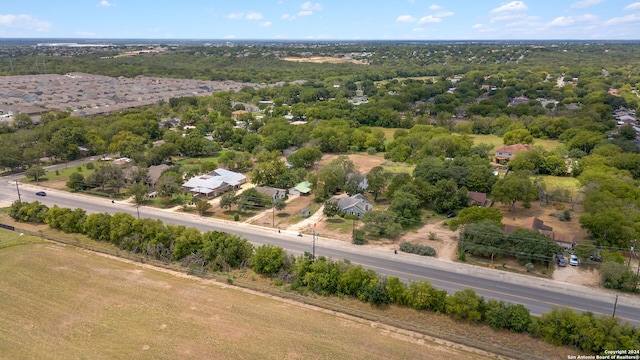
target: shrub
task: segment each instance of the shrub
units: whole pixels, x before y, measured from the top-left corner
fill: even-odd
[[[362,245],[366,244],[365,234],[364,230],[358,229],[356,229],[353,234],[353,244],[358,245]]]
[[[94,163],[90,162],[85,164],[86,169],[90,170],[94,169]]]
[[[400,250],[404,252],[409,253],[417,254],[423,256],[435,256],[436,252],[434,248],[428,246],[404,242],[400,244]]]
[[[240,217],[238,213],[234,214],[234,221],[239,221]]]

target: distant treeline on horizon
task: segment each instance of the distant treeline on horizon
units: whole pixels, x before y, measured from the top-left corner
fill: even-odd
[[[639,44],[640,40],[608,40],[604,39],[596,40],[538,40],[534,39],[512,40],[342,40],[338,39],[332,40],[318,40],[276,39],[272,40],[260,39],[233,40],[223,39],[139,39],[133,38],[129,39],[69,38],[0,38],[0,45],[57,46],[110,46],[159,45],[192,46],[224,44],[256,44],[267,45],[272,44],[276,45],[309,43],[320,44],[417,44],[514,44],[522,45],[527,44],[575,44],[579,45],[594,44]]]

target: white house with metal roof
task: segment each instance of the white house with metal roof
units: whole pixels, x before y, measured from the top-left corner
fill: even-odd
[[[189,192],[196,196],[200,195],[208,197],[215,197],[228,190],[237,189],[246,182],[246,177],[242,174],[220,168],[217,169],[206,174],[193,177],[183,184],[183,188],[185,192]]]

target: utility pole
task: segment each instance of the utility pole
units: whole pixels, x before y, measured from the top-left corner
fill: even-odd
[[[140,219],[140,216],[139,205],[136,205],[137,214],[137,218]]]
[[[615,314],[617,305],[618,298],[618,294],[616,294],[614,306],[613,311],[612,318],[615,318]]]
[[[19,181],[15,180],[16,187],[18,196],[18,200],[21,201],[21,197],[19,189],[18,182]]]
[[[630,249],[628,264],[628,268],[630,268],[630,263],[632,255],[633,257],[634,251],[634,246],[631,246]],[[633,245],[635,245],[636,241],[636,239],[632,240]]]
[[[275,227],[275,204],[274,202],[272,209],[272,227]]]
[[[314,227],[312,235],[312,259],[315,260],[315,249],[316,231],[316,223],[314,223]]]

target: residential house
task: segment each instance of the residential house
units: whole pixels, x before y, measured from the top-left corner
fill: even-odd
[[[478,206],[483,207],[486,205],[487,201],[487,194],[482,192],[474,192],[470,191],[468,192],[467,193],[468,205],[471,206]]]
[[[241,116],[247,114],[249,114],[249,112],[245,110],[237,110],[232,112],[232,117],[234,121],[238,121]]]
[[[268,196],[274,201],[280,199],[285,199],[287,195],[287,190],[283,189],[281,189],[265,186],[264,187],[260,186],[256,186],[255,189],[261,194]]]
[[[530,217],[523,220],[522,224],[520,226],[510,225],[503,225],[503,231],[507,234],[511,234],[519,229],[525,229],[539,232],[545,235],[554,241],[559,245],[566,249],[572,249],[576,246],[575,235],[555,232],[552,227],[545,225],[543,221],[536,217]]]
[[[155,187],[159,179],[164,171],[169,168],[169,165],[163,164],[158,165],[150,166],[149,169],[148,173],[149,177],[149,183],[152,188],[156,188]]]
[[[514,97],[509,103],[508,106],[513,107],[514,107],[520,104],[528,104],[530,100],[530,99],[524,96]]]
[[[374,207],[368,201],[364,195],[360,194],[356,194],[349,197],[343,197],[338,200],[338,206],[341,212],[348,215],[355,215],[361,218],[366,212],[371,210]]]
[[[496,149],[495,153],[495,157],[496,163],[503,164],[513,159],[516,153],[522,151],[527,151],[533,149],[533,146],[528,144],[516,144],[510,145],[502,146]]]
[[[294,187],[289,189],[288,191],[290,195],[301,196],[305,196],[310,194],[311,192],[311,183],[307,181],[305,181],[298,184]]]
[[[214,197],[229,190],[237,189],[246,182],[246,177],[242,174],[219,168],[209,173],[193,177],[183,184],[184,191],[189,192],[197,196],[200,195],[207,197]]]

